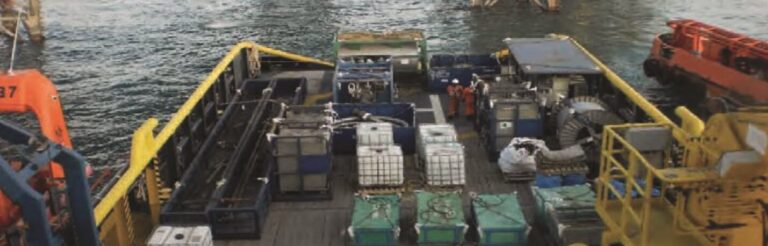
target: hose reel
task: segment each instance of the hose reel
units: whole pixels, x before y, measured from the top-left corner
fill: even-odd
[[[594,97],[583,96],[568,99],[557,105],[553,110],[553,116],[557,129],[557,140],[562,148],[566,148],[578,144],[585,144],[590,142],[594,145],[599,145],[603,126],[623,123],[622,119],[609,110],[609,106],[599,99]]]

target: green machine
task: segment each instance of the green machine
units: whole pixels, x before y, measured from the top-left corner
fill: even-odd
[[[454,245],[461,244],[464,240],[464,236],[468,228],[465,219],[460,195],[456,192],[416,192],[417,207],[416,222],[415,228],[418,235],[418,245]]]
[[[527,236],[530,228],[524,216],[518,201],[516,194],[483,194],[473,197],[472,204],[472,213],[477,229],[480,246],[499,246],[503,245],[514,246],[522,246],[527,245]]]
[[[399,226],[400,208],[399,204],[400,198],[395,195],[384,195],[380,196],[356,196],[354,200],[355,202],[351,225],[347,228],[351,239],[351,245],[362,246],[387,246],[398,245],[398,241],[400,230]]]

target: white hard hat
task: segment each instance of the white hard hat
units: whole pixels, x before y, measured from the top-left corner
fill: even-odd
[[[459,82],[459,80],[454,78],[452,81],[452,84],[458,84]]]

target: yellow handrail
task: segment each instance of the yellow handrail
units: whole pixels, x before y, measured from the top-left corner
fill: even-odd
[[[705,126],[704,122],[694,114],[687,108],[682,106],[680,106],[675,109],[675,113],[681,118],[681,123],[684,130],[693,136],[700,136],[704,130]]]
[[[301,62],[333,67],[334,64],[320,60],[262,46],[251,41],[244,41],[235,45],[217,65],[211,73],[201,83],[155,138],[152,133],[159,121],[155,118],[150,118],[139,128],[134,132],[131,153],[131,159],[129,167],[101,201],[94,209],[96,223],[100,225],[116,205],[119,200],[125,196],[159,150],[173,134],[207,92],[238,54],[245,49],[249,49],[284,58]]]
[[[99,203],[94,210],[95,221],[99,226],[105,220],[107,216],[117,204],[127,193],[135,181],[141,174],[149,163],[150,159],[153,158],[156,152],[155,147],[156,142],[151,131],[158,125],[157,119],[151,118],[146,121],[134,132],[132,141],[130,165],[126,171],[110,190],[104,198]]]
[[[608,240],[618,240],[627,245],[649,245],[649,237],[651,222],[651,210],[652,204],[661,202],[669,204],[665,199],[668,187],[682,187],[692,184],[698,184],[709,180],[705,178],[697,179],[686,179],[679,175],[666,175],[665,171],[673,170],[677,168],[657,168],[648,161],[638,149],[627,141],[622,135],[619,130],[642,127],[673,127],[669,124],[655,123],[638,123],[606,126],[603,131],[603,143],[601,151],[601,173],[597,180],[598,197],[596,205],[596,209],[605,222],[608,235],[613,238]],[[685,217],[681,216],[681,212],[675,212],[672,219],[675,224],[680,223],[689,224]],[[707,242],[701,233],[688,233],[687,235],[701,243]],[[619,191],[611,181],[620,180],[624,183],[623,193]],[[658,183],[660,187],[659,194],[654,194],[654,188]],[[629,228],[635,228],[637,231],[631,233],[627,232]],[[620,211],[617,215],[612,215],[610,211]],[[615,157],[618,153],[622,158]],[[673,209],[679,209],[676,204]]]

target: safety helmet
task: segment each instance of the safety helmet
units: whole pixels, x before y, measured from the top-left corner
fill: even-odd
[[[452,84],[459,84],[459,80],[454,78],[452,81]]]

